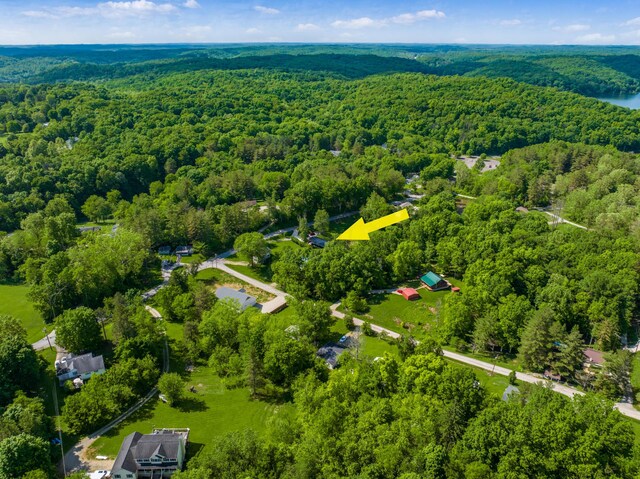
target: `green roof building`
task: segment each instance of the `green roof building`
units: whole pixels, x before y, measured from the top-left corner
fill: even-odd
[[[430,271],[420,278],[422,283],[431,291],[436,291],[450,288],[450,284],[444,279],[442,277],[431,271]]]

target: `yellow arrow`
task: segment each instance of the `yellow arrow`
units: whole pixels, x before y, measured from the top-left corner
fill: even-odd
[[[407,209],[404,209],[367,223],[361,218],[338,237],[337,240],[369,240],[369,233],[376,231],[383,228],[408,219],[409,215]]]

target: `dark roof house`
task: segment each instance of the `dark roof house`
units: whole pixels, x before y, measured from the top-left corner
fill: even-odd
[[[326,240],[323,239],[316,236],[311,236],[308,241],[309,245],[314,246],[312,247],[324,248],[326,245]]]
[[[189,256],[193,254],[193,248],[190,246],[185,245],[181,246],[177,246],[175,253],[177,255],[185,256]]]
[[[170,255],[171,253],[171,247],[169,246],[163,246],[158,249],[158,254],[161,255]]]
[[[436,291],[449,288],[450,284],[444,279],[440,276],[435,273],[430,271],[426,274],[420,278],[421,282],[431,291]]]
[[[124,440],[112,468],[111,477],[115,479],[125,479],[168,478],[175,472],[182,469],[185,458],[189,429],[171,430],[156,430],[151,434],[144,435],[138,432],[134,432],[127,436]]]

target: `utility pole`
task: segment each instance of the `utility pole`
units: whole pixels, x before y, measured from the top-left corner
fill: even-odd
[[[43,332],[45,333],[47,341],[48,341],[49,347],[51,349],[53,349],[53,347],[50,340],[49,333],[48,333],[46,328],[47,327],[43,328]]]

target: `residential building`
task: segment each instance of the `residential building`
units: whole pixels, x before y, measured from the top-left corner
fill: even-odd
[[[437,274],[431,271],[420,278],[421,282],[431,291],[436,291],[440,290],[447,289],[451,286],[446,280]]]
[[[55,362],[56,375],[61,385],[68,380],[74,380],[78,378],[84,381],[97,374],[101,374],[105,372],[105,368],[103,356],[95,356],[91,353],[76,356],[72,354]]]
[[[145,435],[138,432],[134,432],[125,437],[110,474],[113,479],[162,479],[167,478],[183,468],[185,462],[186,448],[188,441],[189,429],[160,429]]]
[[[218,287],[215,294],[218,299],[230,299],[234,300],[238,302],[242,311],[243,311],[249,307],[255,306],[257,302],[256,298],[245,293],[244,290],[237,290],[227,287]]]

